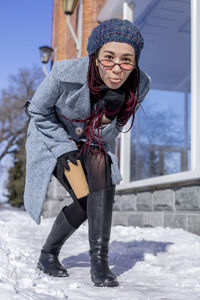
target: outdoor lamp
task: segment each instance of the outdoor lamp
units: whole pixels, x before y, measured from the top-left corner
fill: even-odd
[[[50,47],[46,46],[41,46],[40,48],[39,46],[40,54],[41,62],[44,64],[48,63],[49,60],[53,51],[54,50]]]
[[[62,0],[63,4],[64,13],[68,15],[72,15],[75,9],[78,2],[78,0]]]
[[[82,21],[82,0],[66,0],[62,0],[63,4],[63,8],[64,12],[66,15],[66,22],[68,26],[69,31],[70,31],[76,45],[77,52],[77,56],[78,58],[81,57],[81,41],[80,28]],[[72,15],[75,9],[78,2],[79,1],[78,16],[78,36],[76,36],[76,34],[71,24],[70,19],[70,15]]]
[[[48,73],[46,69],[46,65],[48,62],[50,58],[53,51],[53,49],[51,47],[47,46],[41,46],[40,48],[39,46],[40,54],[41,61],[43,65],[43,71],[46,77],[48,74]]]

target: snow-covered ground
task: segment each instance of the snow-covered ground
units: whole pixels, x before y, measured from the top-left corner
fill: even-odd
[[[104,288],[94,287],[90,279],[87,231],[87,222],[80,227],[70,238],[63,247],[60,257],[63,264],[67,267],[70,278],[54,278],[44,274],[36,269],[37,262],[41,246],[46,238],[54,219],[43,219],[40,226],[34,223],[25,211],[4,209],[0,211],[0,300],[52,300],[56,299],[81,300],[89,299],[96,300],[118,299],[123,300],[131,299],[136,300],[200,300],[200,237],[187,232],[181,229],[157,228],[138,228],[118,226],[112,228],[109,259],[112,269],[118,276],[120,286],[115,288]]]

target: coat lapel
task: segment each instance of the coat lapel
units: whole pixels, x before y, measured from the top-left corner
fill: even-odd
[[[74,59],[66,60],[56,61],[55,66],[57,75],[57,79],[61,81],[61,82],[74,83],[75,83],[83,85],[86,81],[87,83],[87,74],[88,70],[89,58],[87,57],[82,57],[78,59]]]
[[[63,112],[68,117],[72,119],[82,119],[86,118],[91,114],[90,95],[88,86],[87,81],[88,63],[89,61],[88,57],[81,57],[83,58],[69,60],[59,61],[56,62],[57,73],[57,77],[61,84],[63,83],[67,83],[68,89],[71,83],[70,91],[67,97],[68,98],[64,100],[65,104],[65,108],[61,107],[60,108]]]
[[[88,86],[86,81],[86,83],[79,89],[77,90],[73,94],[69,95],[67,99],[67,103],[70,108],[70,110],[74,117],[72,118],[82,119],[87,118],[91,113],[90,95]]]

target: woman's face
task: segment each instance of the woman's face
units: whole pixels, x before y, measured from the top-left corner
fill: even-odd
[[[134,48],[130,45],[125,43],[117,42],[110,42],[105,44],[100,48],[100,49],[98,53],[98,57],[96,60],[96,64],[98,67],[100,75],[105,85],[111,89],[117,89],[121,86],[122,86],[130,74],[132,70],[128,70],[128,71],[121,68],[118,64],[119,64],[124,63],[129,63],[135,66],[135,52]],[[99,61],[104,60],[104,59],[108,60],[112,60],[113,62],[117,64],[112,67],[106,67],[102,65]]]

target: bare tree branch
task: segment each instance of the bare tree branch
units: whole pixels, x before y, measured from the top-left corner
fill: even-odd
[[[19,69],[18,74],[9,76],[9,84],[8,88],[2,90],[0,97],[0,160],[8,154],[14,153],[17,141],[25,135],[27,125],[29,118],[25,112],[25,107],[26,101],[32,97],[37,87],[43,78],[41,68],[35,66],[31,69],[23,68],[24,69]]]

